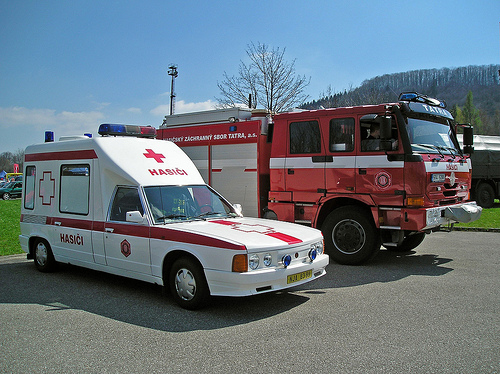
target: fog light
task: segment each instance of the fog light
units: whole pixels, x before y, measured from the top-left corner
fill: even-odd
[[[308,255],[311,261],[314,261],[316,259],[317,255],[317,251],[314,244],[313,246],[312,244],[312,247],[309,252]]]
[[[258,255],[254,254],[250,256],[249,261],[249,267],[253,270],[255,270],[259,265],[260,260]]]
[[[289,254],[282,256],[282,262],[284,266],[284,267],[288,267],[290,264],[292,259],[290,255]]]

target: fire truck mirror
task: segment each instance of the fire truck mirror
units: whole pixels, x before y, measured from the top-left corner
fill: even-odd
[[[469,125],[465,125],[464,127],[463,125],[463,142],[464,146],[472,146],[473,144],[473,127]]]
[[[390,116],[386,116],[382,118],[382,122],[380,128],[380,136],[381,140],[390,140],[392,135],[392,129],[391,118]]]

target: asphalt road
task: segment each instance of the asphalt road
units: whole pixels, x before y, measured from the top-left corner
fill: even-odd
[[[404,373],[500,373],[500,233],[432,233],[415,252],[405,255],[383,251],[371,262],[363,266],[343,266],[330,263],[326,277],[289,291],[246,298],[215,298],[211,306],[201,311],[191,312],[181,309],[156,286],[71,266],[64,266],[56,273],[42,274],[22,255],[0,257],[0,373]]]

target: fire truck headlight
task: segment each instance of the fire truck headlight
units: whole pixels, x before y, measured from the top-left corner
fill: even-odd
[[[260,261],[259,256],[255,254],[254,254],[249,257],[249,267],[253,270],[257,269],[259,265]]]
[[[428,225],[435,225],[440,223],[441,221],[441,211],[443,211],[439,208],[433,208],[435,209],[431,209],[427,210],[426,215],[427,226]]]
[[[431,182],[436,183],[440,183],[445,182],[445,174],[440,173],[438,174],[432,174],[431,177]]]
[[[266,267],[269,267],[272,263],[272,258],[271,254],[267,253],[269,254],[264,255],[263,262]]]

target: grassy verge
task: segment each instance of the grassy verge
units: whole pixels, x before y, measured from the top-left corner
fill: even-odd
[[[20,227],[19,223],[20,219],[20,215],[21,199],[15,199],[13,200],[0,200],[0,255],[5,255],[23,253],[19,243]]]
[[[0,200],[0,255],[18,254],[23,252],[20,246],[18,237],[20,234],[20,228],[19,224],[20,216],[21,199],[15,199],[6,201]],[[497,199],[494,207],[489,209],[483,209],[481,217],[479,220],[465,224],[461,223],[455,225],[456,228],[475,229],[473,228],[484,229],[500,229],[500,204]]]
[[[493,229],[500,229],[500,204],[497,199],[493,208],[485,209],[482,210],[481,218],[479,220],[469,223],[460,223],[455,225],[456,228],[470,228]]]

